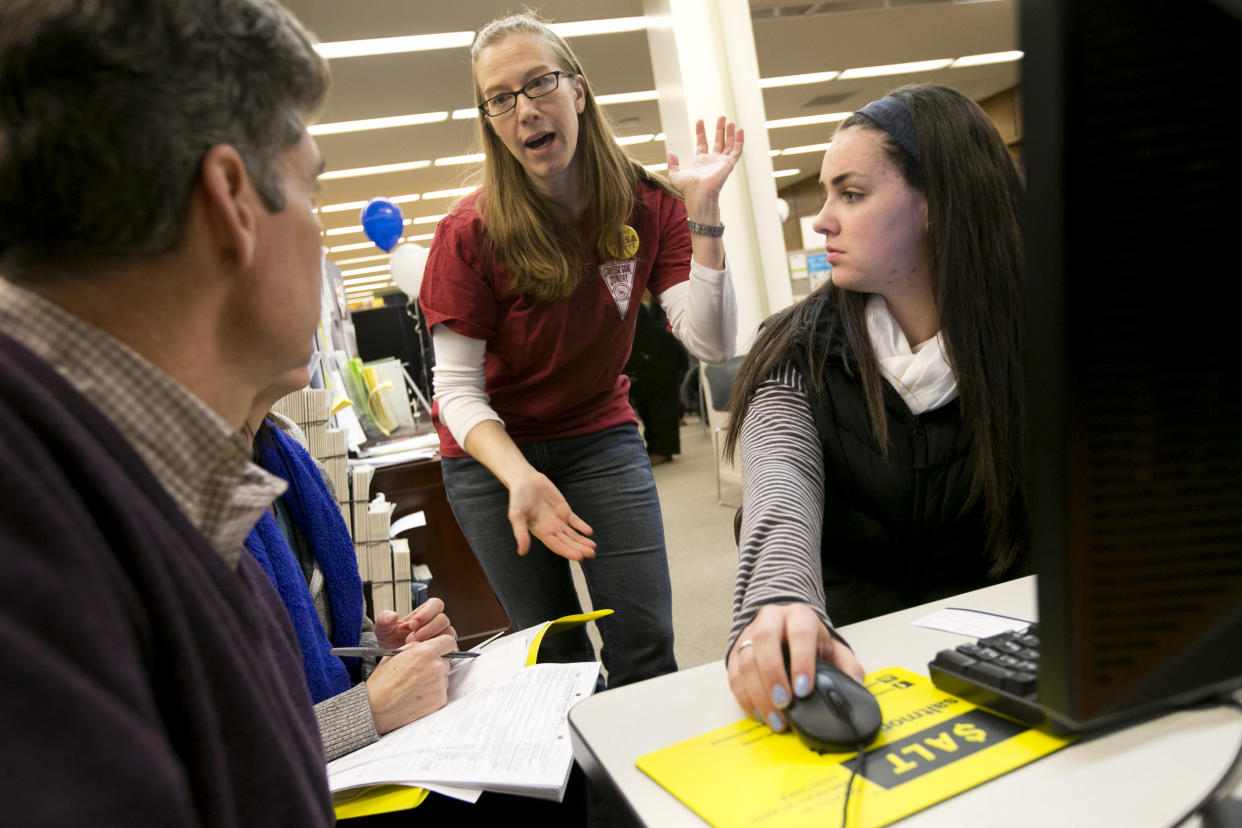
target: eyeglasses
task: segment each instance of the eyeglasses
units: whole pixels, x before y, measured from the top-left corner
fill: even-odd
[[[501,93],[483,102],[478,108],[488,117],[496,117],[516,108],[518,94],[522,94],[532,100],[548,95],[558,88],[560,76],[576,77],[575,73],[556,70],[530,80],[522,89],[512,92]]]

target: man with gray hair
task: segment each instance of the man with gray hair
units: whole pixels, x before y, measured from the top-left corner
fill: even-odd
[[[329,75],[309,33],[274,0],[5,0],[0,7],[0,465],[0,726],[8,762],[0,784],[7,819],[15,824],[325,825],[333,821],[319,739],[295,636],[277,594],[254,559],[241,553],[243,539],[285,484],[251,463],[249,446],[239,429],[259,392],[309,357],[318,317],[322,249],[313,196],[322,161],[305,125],[325,99]]]

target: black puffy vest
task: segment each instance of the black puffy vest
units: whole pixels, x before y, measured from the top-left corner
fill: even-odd
[[[897,391],[883,382],[889,441],[887,458],[882,455],[874,436],[857,372],[848,371],[840,339],[833,337],[824,366],[824,391],[819,394],[806,382],[822,450],[825,484],[821,549],[828,614],[838,626],[988,585],[990,563],[986,548],[986,527],[982,501],[970,503],[971,464],[969,439],[963,432],[958,400],[915,417]],[[806,381],[809,370],[803,357],[794,358]]]

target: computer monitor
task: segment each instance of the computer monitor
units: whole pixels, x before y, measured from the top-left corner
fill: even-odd
[[[413,307],[403,301],[377,308],[354,311],[351,315],[355,330],[358,355],[364,362],[394,358],[399,359],[425,398],[430,400],[432,393],[431,368],[435,365],[429,335],[421,317],[415,313]]]
[[[1038,572],[1041,655],[1038,700],[1061,727],[1086,730],[1152,713],[1242,685],[1242,305],[1233,298],[1242,278],[1242,139],[1236,126],[1242,94],[1242,9],[1225,0],[1021,0],[1027,212],[1023,223],[1028,262],[1025,337],[1033,559]]]

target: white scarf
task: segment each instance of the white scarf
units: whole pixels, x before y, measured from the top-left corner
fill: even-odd
[[[882,374],[900,395],[915,415],[941,407],[957,396],[956,379],[942,351],[940,334],[912,348],[882,296],[874,293],[868,300],[865,312],[869,337]]]

